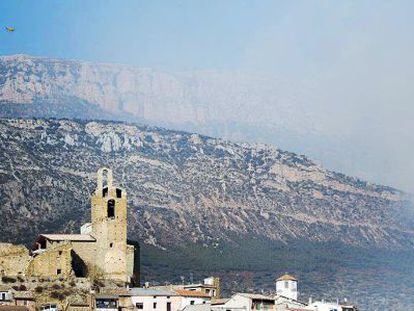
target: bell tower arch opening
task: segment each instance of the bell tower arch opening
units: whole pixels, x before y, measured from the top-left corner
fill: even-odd
[[[110,218],[115,218],[115,201],[114,199],[110,199],[109,201],[108,199],[107,206],[107,217]]]

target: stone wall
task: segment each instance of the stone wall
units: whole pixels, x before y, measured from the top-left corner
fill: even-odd
[[[31,258],[29,254],[29,250],[25,246],[21,245],[15,245],[8,243],[0,243],[0,272],[2,276],[13,276],[24,275],[28,265]]]
[[[69,243],[65,243],[63,244],[59,244],[45,250],[41,253],[36,256],[31,260],[26,273],[27,276],[45,277],[54,277],[58,278],[63,277],[69,277],[72,273],[72,256],[71,258],[72,245]]]

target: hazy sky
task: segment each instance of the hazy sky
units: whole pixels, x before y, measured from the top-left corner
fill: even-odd
[[[36,55],[106,62],[117,62],[168,70],[214,69],[265,72],[310,86],[300,93],[308,103],[326,133],[335,133],[361,150],[361,157],[365,154],[382,168],[374,179],[414,191],[414,164],[413,155],[414,108],[412,102],[414,91],[414,1],[310,1],[264,1],[198,0],[186,1],[119,1],[32,1],[0,1],[0,25],[17,27],[14,33],[0,32],[0,54],[22,53]]]

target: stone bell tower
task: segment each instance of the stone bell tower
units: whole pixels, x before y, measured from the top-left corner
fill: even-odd
[[[128,258],[127,241],[127,204],[126,193],[123,189],[113,186],[113,180],[112,171],[107,168],[100,168],[97,174],[97,187],[91,198],[91,215],[92,227],[91,234],[96,240],[96,265],[103,278],[115,280],[123,282],[129,282],[130,278],[127,265]]]

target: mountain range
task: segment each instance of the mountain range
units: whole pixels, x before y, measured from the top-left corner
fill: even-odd
[[[80,224],[90,220],[89,196],[95,187],[95,173],[99,167],[106,166],[114,169],[115,181],[127,190],[129,209],[129,239],[141,243],[142,280],[155,282],[180,281],[182,276],[201,277],[216,274],[222,277],[223,292],[258,290],[271,291],[276,275],[289,271],[299,277],[301,298],[312,293],[327,299],[337,295],[355,300],[365,309],[372,310],[385,306],[411,309],[414,305],[414,272],[413,267],[414,219],[411,195],[392,187],[379,185],[327,169],[308,157],[269,144],[236,142],[247,137],[250,130],[255,129],[249,140],[262,135],[283,142],[296,137],[299,144],[307,134],[318,136],[320,130],[310,111],[293,97],[287,102],[278,100],[280,81],[239,73],[198,72],[168,73],[125,66],[18,56],[0,57],[0,231],[5,241],[30,245],[37,234],[51,232],[78,232]],[[269,119],[272,109],[278,109],[279,120]],[[214,134],[225,139],[195,133],[190,130]]]

